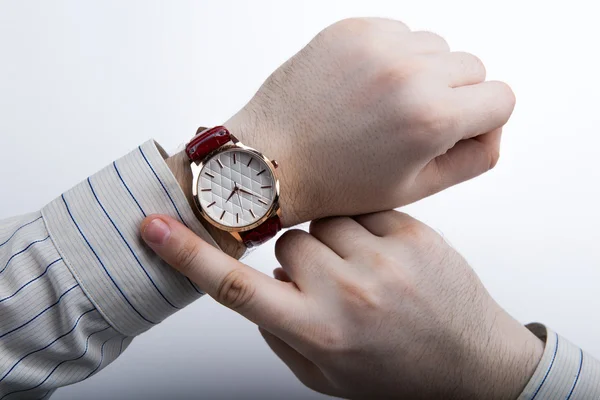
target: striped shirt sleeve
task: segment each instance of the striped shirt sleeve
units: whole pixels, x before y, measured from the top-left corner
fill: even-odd
[[[533,375],[518,400],[581,400],[600,399],[600,362],[582,350],[543,325],[535,323],[527,326],[537,337],[545,342],[545,349],[541,360]]]
[[[111,363],[125,350],[135,336],[149,329],[202,295],[193,283],[161,261],[152,251],[145,247],[138,233],[140,223],[145,216],[154,213],[168,214],[178,219],[207,241],[217,246],[195,216],[177,182],[164,161],[166,155],[153,141],[149,141],[55,199],[40,211],[0,222],[0,399],[46,399],[58,388],[86,379]]]

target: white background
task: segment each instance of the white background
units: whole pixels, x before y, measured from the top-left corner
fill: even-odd
[[[201,123],[207,127],[224,121],[246,103],[266,77],[328,24],[348,16],[381,16],[403,20],[414,29],[429,29],[445,36],[454,50],[472,51],[486,63],[489,78],[505,80],[512,86],[518,98],[515,114],[505,130],[500,164],[490,173],[405,209],[443,232],[468,259],[498,302],[521,321],[541,320],[594,355],[600,358],[600,322],[598,318],[600,275],[599,233],[600,169],[597,164],[600,147],[600,61],[597,43],[600,33],[593,2],[587,1],[375,1],[114,1],[0,1],[0,218],[38,209],[54,197],[152,136],[170,150],[187,140]],[[267,348],[253,325],[205,297],[134,341],[121,358],[92,379],[57,392],[53,399],[195,398],[321,398],[302,387]],[[267,274],[276,267],[270,243],[245,260]]]

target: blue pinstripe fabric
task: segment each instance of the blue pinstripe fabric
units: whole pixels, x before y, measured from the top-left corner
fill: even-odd
[[[0,242],[0,247],[1,247],[8,243],[21,229],[38,221],[42,219],[42,218],[40,215],[39,217],[33,220],[22,225],[18,228],[6,239],[1,243]]]
[[[0,331],[0,399],[12,399],[47,398],[53,393],[56,386],[75,382],[72,376],[94,357],[88,352],[82,355],[72,356],[83,345],[80,334],[101,324],[103,330],[110,331],[109,339],[122,342],[126,337],[110,327],[82,291],[50,240],[39,241],[31,238],[49,236],[43,223],[32,224],[43,219],[38,212],[32,222],[31,215],[22,216],[24,223],[12,232],[4,232],[0,221],[0,239],[7,236],[10,240],[3,239],[4,246],[0,248],[0,260],[10,260],[10,266],[0,278],[0,315],[10,316],[2,321],[4,329]],[[79,380],[99,370],[106,363],[101,363],[95,369],[83,367],[85,375],[79,374]],[[76,361],[83,361],[79,366]],[[36,246],[33,242],[42,243]]]
[[[570,390],[568,395],[567,396],[566,400],[570,400],[573,394],[579,380],[583,366],[583,361],[584,357],[583,352],[580,348],[580,357],[579,370],[578,368],[577,374],[573,383],[573,385]]]
[[[59,258],[59,259],[52,261],[46,268],[43,273],[32,279],[27,282],[20,287],[12,294],[6,297],[2,298],[0,298],[0,303],[15,297],[20,291],[26,288],[26,287],[44,276],[52,266],[61,261],[62,261],[62,258]]]
[[[45,241],[50,238],[47,235],[45,238],[33,241],[23,249],[11,255],[2,270],[0,270],[0,274],[5,271],[12,260],[16,257],[26,252],[29,248],[38,243],[40,243]]]
[[[111,328],[108,326],[104,328],[96,331],[86,337],[85,348],[82,354],[74,358],[62,360],[53,368],[50,371],[47,375],[41,382],[34,386],[24,389],[12,391],[7,393],[0,398],[0,400],[4,400],[11,395],[24,392],[31,391],[40,387],[46,382],[59,367],[66,363],[79,360],[85,356],[88,351],[90,338],[95,334],[103,332]]]
[[[146,215],[138,201],[133,194],[129,187],[125,182],[117,166],[116,162],[117,161],[113,162],[113,166],[116,172],[119,179],[130,196],[133,201],[135,202],[143,216],[146,217]]]
[[[139,224],[146,215],[153,213],[170,214],[179,219],[210,243],[215,243],[196,219],[177,183],[165,163],[160,149],[151,140],[69,190],[38,212],[0,222],[0,399],[47,399],[58,388],[90,377],[107,366],[126,349],[134,336],[144,331],[200,296],[197,289],[189,280],[170,268],[142,243],[138,233]]]
[[[96,201],[101,208],[104,214],[108,219],[134,258],[141,269],[142,269],[152,285],[160,295],[169,305],[175,309],[180,309],[180,307],[175,306],[165,295],[160,289],[144,266],[143,266],[135,252],[125,238],[121,232],[100,201],[95,191],[91,182],[90,178],[88,178],[87,181],[94,197]]]
[[[556,336],[555,341],[555,346],[554,351],[546,372],[543,377],[532,396],[531,400],[537,399],[536,398],[548,377],[550,372],[551,372],[554,362],[555,361],[559,346],[558,336]]]
[[[143,151],[141,146],[138,148],[144,160],[158,181],[172,204],[174,209],[178,215],[179,219],[185,226],[189,228],[189,226],[181,214],[176,204],[171,195],[165,186],[163,182],[159,177],[157,173]],[[192,281],[186,278],[189,283],[198,294],[203,294]]]
[[[129,298],[110,273],[96,251],[91,245],[86,237],[82,231],[79,225],[73,216],[64,195],[62,195],[62,199],[64,203],[66,209],[74,225],[75,225],[81,236],[90,250],[94,255],[101,266],[114,285],[115,287],[131,307],[140,317],[146,321],[151,324],[157,324],[144,316],[143,316],[141,312],[132,304]]]
[[[109,338],[102,343],[101,350],[101,356],[99,361],[97,365],[84,379],[86,379],[88,378],[97,372],[101,366],[104,360],[104,351],[105,345],[113,338]]]
[[[96,310],[92,308],[79,316],[71,329],[65,333],[59,336],[46,345],[40,348],[30,352],[24,355],[19,359],[5,372],[3,376],[0,377],[0,383],[24,360],[28,357],[41,351],[45,350],[64,337],[68,335],[74,331],[82,318],[91,312]],[[122,353],[122,346],[120,351]]]
[[[160,178],[159,177],[152,165],[146,156],[141,146],[138,148],[144,160],[154,175],[168,197],[179,218],[180,221],[186,226],[188,226],[181,214],[171,195]]]
[[[600,363],[588,355],[579,348],[541,324],[531,324],[527,327],[542,340],[546,343],[544,354],[537,368],[518,400],[532,400],[536,399],[551,400],[583,400],[600,399]]]
[[[28,320],[20,325],[0,335],[0,339],[12,333],[17,331],[27,325],[34,321],[39,317],[52,308],[60,303],[63,298],[70,292],[80,286],[79,285],[75,285],[63,292],[60,296],[56,302],[48,306],[41,311],[32,318]]]

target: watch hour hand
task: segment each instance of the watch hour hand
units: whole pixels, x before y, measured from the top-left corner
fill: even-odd
[[[237,185],[232,191],[228,198],[227,199],[226,201],[227,203],[238,190]]]

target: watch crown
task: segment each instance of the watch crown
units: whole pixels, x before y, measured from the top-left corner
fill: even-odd
[[[278,168],[279,165],[277,161],[276,160],[272,160],[271,162],[274,168]]]

